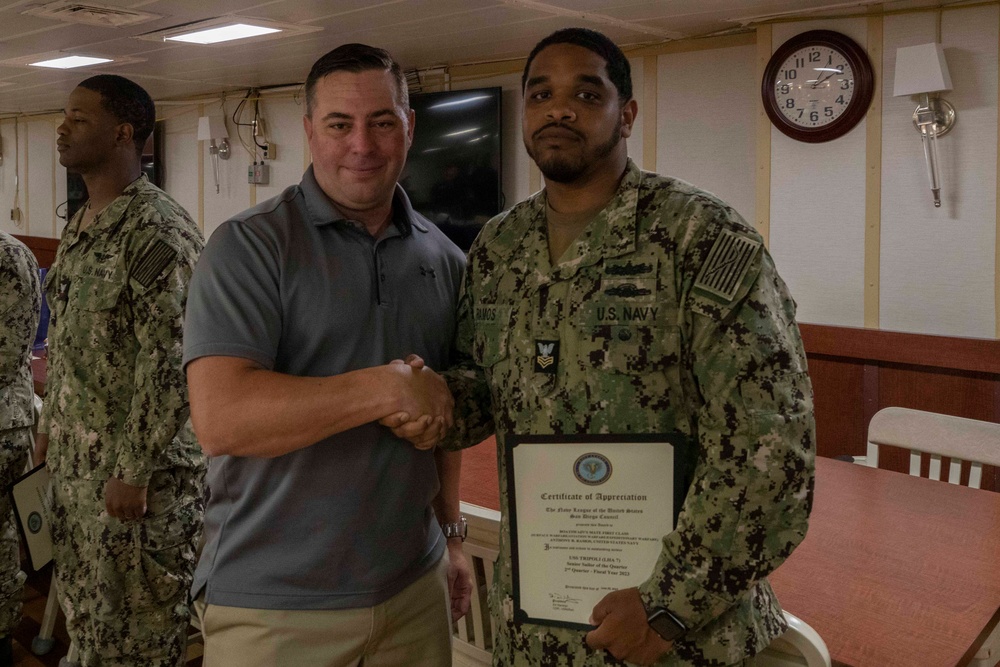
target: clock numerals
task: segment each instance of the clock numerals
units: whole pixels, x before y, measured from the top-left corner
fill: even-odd
[[[830,30],[812,30],[795,36],[776,49],[767,66],[760,88],[766,113],[777,128],[792,138],[813,143],[827,141],[843,135],[856,125],[864,116],[874,91],[874,79],[870,59],[858,44],[844,35]]]

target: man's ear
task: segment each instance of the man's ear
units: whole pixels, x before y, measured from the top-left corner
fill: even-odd
[[[122,123],[117,126],[115,141],[119,144],[125,145],[133,143],[134,132],[134,128],[131,123]]]
[[[623,105],[621,112],[622,116],[621,135],[624,139],[631,136],[632,131],[638,112],[638,106],[636,100],[633,98]]]

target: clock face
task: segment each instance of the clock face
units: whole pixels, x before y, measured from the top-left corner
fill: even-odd
[[[791,124],[804,128],[817,128],[825,126],[839,119],[849,108],[854,95],[855,83],[854,72],[845,56],[831,47],[823,45],[814,45],[797,49],[781,63],[774,87],[775,100],[779,111]]]
[[[806,142],[819,143],[835,139],[847,133],[864,118],[874,92],[874,75],[870,60],[862,48],[847,36],[829,30],[815,30],[802,33],[788,40],[776,50],[767,64],[761,83],[762,102],[769,118],[776,128],[793,139]]]

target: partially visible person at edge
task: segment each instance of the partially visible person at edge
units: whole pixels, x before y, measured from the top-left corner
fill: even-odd
[[[376,423],[381,417],[401,411],[422,419],[435,439],[451,420],[453,404],[444,380],[429,369],[390,362],[413,350],[436,368],[449,364],[458,294],[466,263],[460,250],[414,209],[397,181],[413,137],[414,121],[403,73],[386,50],[349,43],[321,56],[307,77],[304,127],[313,161],[299,184],[224,223],[212,236],[192,282],[185,335],[185,358],[195,426],[204,449],[213,456],[209,474],[211,496],[206,516],[206,543],[192,589],[205,638],[205,667],[264,665],[368,665],[440,667],[451,663],[451,622],[468,611],[472,577],[461,547],[464,536],[458,494],[461,453],[419,451]]]
[[[141,172],[139,155],[156,122],[154,105],[146,90],[121,76],[101,75],[85,79],[71,93],[56,133],[60,164],[82,176],[90,198],[66,225],[44,287],[51,312],[46,394],[36,448],[38,460],[45,459],[53,480],[52,530],[55,570],[70,639],[79,647],[81,665],[177,666],[184,663],[189,620],[189,591],[202,522],[205,460],[190,428],[187,392],[181,367],[182,324],[188,284],[204,240],[188,213]]]
[[[7,233],[0,231],[0,490],[9,487],[25,470],[31,446],[31,429],[34,424],[32,375],[30,363],[32,345],[38,326],[41,301],[38,267],[35,257],[25,245]],[[3,492],[0,496],[0,667],[13,665],[11,636],[21,621],[22,593],[26,575],[20,568],[18,532],[9,495]]]
[[[493,664],[590,666],[628,663],[666,667],[742,665],[787,627],[766,576],[788,556],[805,535],[812,500],[815,438],[811,386],[790,296],[758,234],[726,203],[682,181],[639,170],[627,156],[626,143],[637,115],[628,62],[616,45],[599,32],[572,28],[555,32],[533,48],[523,72],[523,134],[526,148],[545,178],[545,189],[489,222],[472,247],[459,309],[457,348],[470,362],[447,375],[456,401],[456,431],[442,443],[448,447],[476,444],[495,426],[500,454],[509,435],[677,433],[692,441],[695,453],[683,466],[691,481],[674,531],[664,536],[658,561],[640,586],[610,593],[594,607],[590,633],[523,623],[513,618],[509,517],[511,500],[502,483],[500,552],[490,603],[497,626]],[[402,436],[420,440],[421,424],[402,425],[393,417],[386,421]],[[505,459],[498,456],[500,480],[506,479]],[[540,354],[552,358],[550,365],[535,364]]]

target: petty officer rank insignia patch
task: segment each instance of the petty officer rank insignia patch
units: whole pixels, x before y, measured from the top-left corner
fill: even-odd
[[[535,339],[535,356],[534,371],[539,373],[556,374],[558,366],[559,350],[559,340],[549,340]]]
[[[157,239],[149,248],[138,262],[131,277],[144,288],[148,288],[152,283],[177,255],[177,251],[161,239]]]
[[[725,229],[716,240],[693,286],[729,302],[733,300],[761,244],[759,241],[740,235]]]

